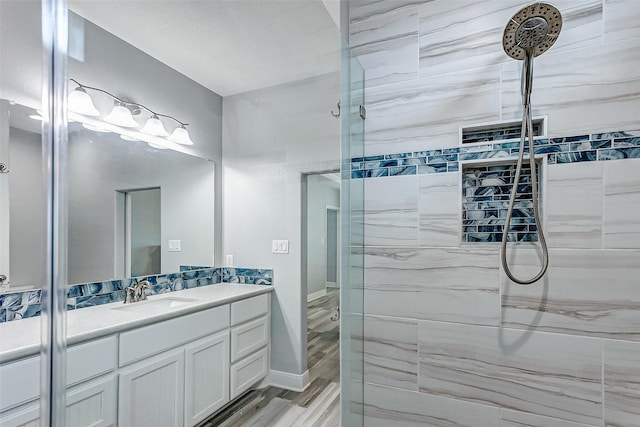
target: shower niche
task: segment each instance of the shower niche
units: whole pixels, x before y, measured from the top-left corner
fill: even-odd
[[[516,159],[503,159],[487,162],[471,162],[462,164],[462,213],[461,234],[463,243],[497,243],[501,242],[508,210],[510,194],[512,190],[516,169]],[[527,160],[523,164],[508,236],[508,242],[538,242],[538,237],[533,208],[531,171]],[[536,171],[538,175],[538,185],[540,209],[543,213],[544,201],[544,158],[536,158]]]

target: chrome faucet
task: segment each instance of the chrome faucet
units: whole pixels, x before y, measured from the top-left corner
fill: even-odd
[[[143,301],[147,299],[145,289],[150,288],[150,281],[144,280],[133,285],[133,287],[127,287],[125,290],[125,299],[123,303],[125,304],[134,302]]]

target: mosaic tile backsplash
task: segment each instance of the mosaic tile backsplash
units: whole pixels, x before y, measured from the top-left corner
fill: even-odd
[[[469,135],[468,138],[480,141],[478,145],[412,152],[353,158],[351,162],[351,179],[420,174],[455,172],[460,171],[460,161],[505,158],[516,158],[518,154],[519,141],[505,142],[491,142],[500,140],[502,136],[480,131],[477,135]],[[640,131],[621,131],[572,136],[547,139],[548,138],[535,139],[534,144],[536,154],[548,154],[547,158],[548,164],[573,163],[587,161],[605,161],[629,158],[640,158]]]
[[[232,268],[227,267],[217,268],[209,267],[181,266],[181,272],[175,273],[146,276],[127,279],[68,285],[67,290],[67,310],[73,310],[120,301],[124,300],[126,287],[132,286],[139,281],[146,280],[151,283],[151,287],[146,291],[148,295],[153,295],[221,283],[232,283],[266,285],[273,285],[273,270],[267,269]],[[0,293],[0,323],[10,321],[39,316],[41,309],[41,300],[42,290]]]
[[[515,174],[515,162],[510,164],[481,166],[467,166],[463,167],[462,186],[462,242],[501,242]],[[523,166],[516,196],[508,241],[538,241],[537,237],[532,201],[531,171],[527,161]]]

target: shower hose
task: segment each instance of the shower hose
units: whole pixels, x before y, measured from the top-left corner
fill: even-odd
[[[523,285],[528,285],[536,282],[542,278],[548,269],[549,258],[547,244],[542,230],[539,211],[537,174],[536,171],[533,132],[530,103],[528,99],[530,92],[530,76],[527,76],[529,83],[525,85],[523,80],[523,91],[524,105],[520,144],[517,165],[506,218],[503,233],[501,245],[501,261],[503,269],[508,277],[515,283]],[[529,162],[531,174],[532,196],[533,209],[537,235],[538,234],[543,256],[541,269],[535,276],[529,279],[521,279],[515,276],[509,267],[506,254],[508,236],[521,174],[524,157],[524,148],[528,133],[529,139]]]

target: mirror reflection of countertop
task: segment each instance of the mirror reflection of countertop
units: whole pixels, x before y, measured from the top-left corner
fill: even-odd
[[[67,346],[166,320],[272,291],[273,286],[236,284],[217,284],[190,289],[150,296],[147,300],[126,305],[120,302],[69,311],[66,316]],[[26,319],[0,323],[0,364],[39,353],[41,338],[41,316]]]

